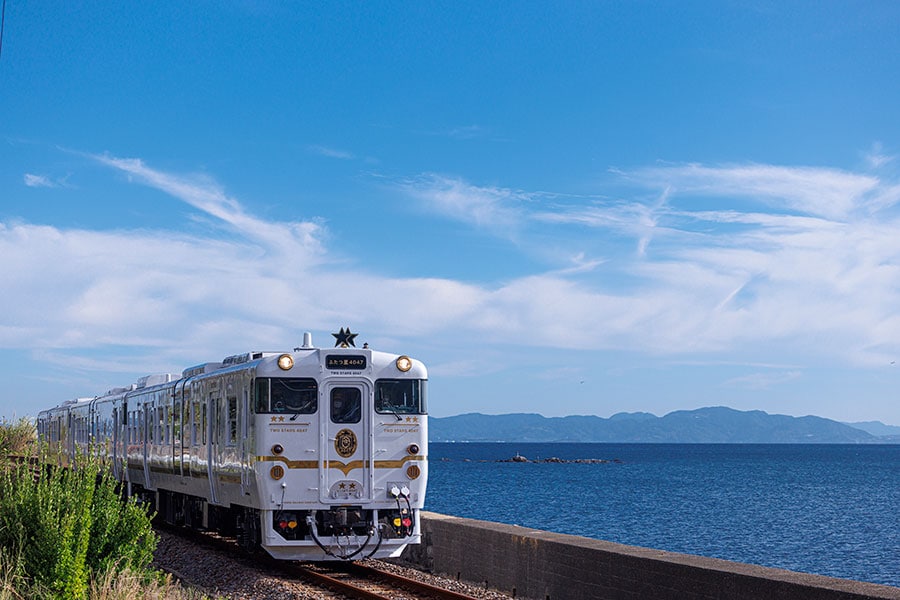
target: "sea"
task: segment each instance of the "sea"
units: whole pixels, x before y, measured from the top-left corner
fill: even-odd
[[[432,443],[429,447],[429,480],[425,506],[428,511],[605,540],[619,543],[900,587],[900,445],[674,444],[537,443]],[[554,457],[565,461],[597,459],[605,462],[540,462]],[[536,462],[504,462],[517,455]]]

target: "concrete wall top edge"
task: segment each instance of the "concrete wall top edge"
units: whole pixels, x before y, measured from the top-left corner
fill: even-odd
[[[423,519],[437,521],[449,522],[456,526],[493,532],[518,538],[538,540],[543,544],[577,547],[600,553],[608,553],[619,558],[668,564],[706,571],[724,573],[741,577],[764,579],[770,582],[783,582],[790,585],[854,594],[859,594],[874,598],[900,598],[900,588],[781,569],[719,559],[627,545],[585,537],[544,531],[531,528],[427,512],[422,512]]]

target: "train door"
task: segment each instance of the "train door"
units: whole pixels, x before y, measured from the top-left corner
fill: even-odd
[[[217,489],[218,487],[218,455],[220,450],[219,443],[220,442],[219,435],[220,431],[219,422],[219,401],[217,392],[210,392],[207,402],[207,444],[208,478],[210,489],[210,502],[214,504],[218,503]]]
[[[192,382],[191,387],[189,408],[190,412],[190,435],[189,468],[191,476],[197,478],[208,478],[206,448],[207,427],[206,418],[207,405],[202,396],[203,386],[198,382]]]
[[[320,449],[320,500],[327,504],[353,504],[372,500],[374,479],[372,459],[371,420],[371,391],[369,383],[364,380],[343,380],[329,383],[324,386],[325,410],[320,410],[321,441],[323,445]]]

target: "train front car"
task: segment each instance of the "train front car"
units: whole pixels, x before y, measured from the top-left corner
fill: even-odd
[[[424,505],[427,475],[426,367],[409,357],[349,346],[354,336],[343,330],[337,340],[345,347],[325,349],[306,347],[260,361],[256,368],[254,387],[255,476],[260,514],[260,545],[276,558],[304,560],[378,558],[398,556],[407,544],[420,542],[419,513]]]

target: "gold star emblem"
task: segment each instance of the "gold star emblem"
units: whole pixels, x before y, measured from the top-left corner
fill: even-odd
[[[283,416],[279,416],[278,420],[280,421],[278,422],[284,422],[284,418],[285,419]]]

